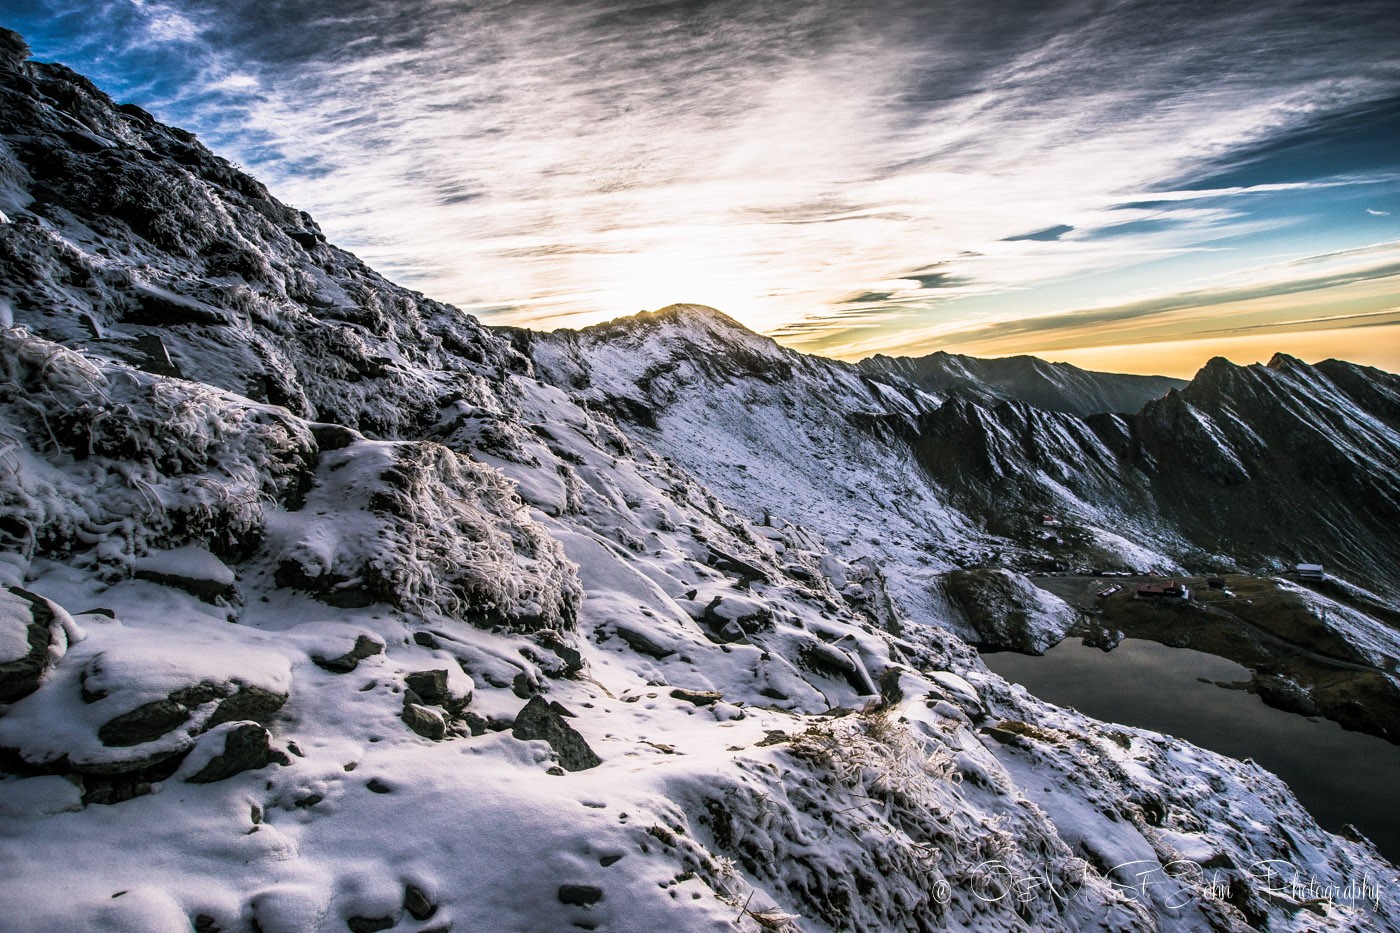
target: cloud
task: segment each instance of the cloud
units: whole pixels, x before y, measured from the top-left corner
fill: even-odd
[[[943,328],[919,353],[939,348],[994,355],[1016,352],[1048,352],[1087,347],[1193,338],[1223,333],[1331,329],[1375,323],[1393,324],[1395,294],[1400,293],[1400,241],[1335,252],[1230,273],[1229,281],[1213,287],[1179,291],[1127,302],[1008,320],[993,320],[969,326],[953,323]],[[894,338],[886,337],[859,347],[859,356],[885,351]],[[1359,311],[1318,315],[1316,311],[1347,306],[1372,306]]]
[[[1007,0],[995,18],[979,6],[895,0],[761,3],[498,0],[427,0],[266,3],[249,0],[188,0],[177,7],[111,1],[100,18],[117,25],[103,38],[76,21],[48,32],[48,47],[129,67],[106,75],[163,118],[184,124],[268,181],[279,196],[313,212],[333,239],[410,285],[496,320],[540,326],[596,320],[680,300],[716,304],[755,328],[837,349],[843,332],[890,342],[964,304],[1004,300],[998,315],[1056,283],[1100,278],[1189,256],[1219,256],[1223,237],[1240,241],[1287,227],[1290,216],[1256,214],[1254,204],[1375,189],[1387,172],[1351,148],[1391,92],[1395,21],[1387,3],[1359,0],[1343,10],[1282,0],[1237,4]],[[1334,174],[1288,175],[1285,166],[1315,165],[1330,140],[1351,153]]]
[[[1370,208],[1366,208],[1366,213],[1371,216],[1383,217],[1391,215],[1389,211],[1379,210]]]
[[[1030,233],[1003,238],[1006,242],[1029,241],[1041,241],[1046,242],[1057,241],[1075,229],[1072,225],[1061,224]]]

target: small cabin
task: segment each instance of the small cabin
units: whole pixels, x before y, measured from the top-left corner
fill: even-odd
[[[1313,563],[1300,563],[1295,566],[1295,573],[1300,579],[1309,580],[1324,580],[1326,575],[1323,564]]]
[[[1190,590],[1185,584],[1175,581],[1167,583],[1153,583],[1139,584],[1136,588],[1135,598],[1162,601],[1183,601],[1190,598]]]
[[[1060,527],[1063,523],[1059,518],[1052,514],[1045,513],[1039,516],[1040,524],[1045,527]]]

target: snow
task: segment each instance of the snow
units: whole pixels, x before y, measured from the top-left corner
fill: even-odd
[[[15,660],[26,656],[30,650],[28,627],[32,617],[31,604],[27,601],[6,591],[0,591],[0,662]]]
[[[151,551],[146,555],[133,561],[133,571],[154,573],[198,581],[205,581],[229,587],[237,580],[234,572],[205,548],[193,545],[187,545],[179,548]]]

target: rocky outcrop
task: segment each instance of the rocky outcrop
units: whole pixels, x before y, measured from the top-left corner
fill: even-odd
[[[602,762],[579,733],[568,724],[558,708],[537,695],[530,699],[516,717],[512,732],[514,738],[525,741],[539,740],[547,742],[556,755],[560,766],[567,771],[579,771],[597,767]]]

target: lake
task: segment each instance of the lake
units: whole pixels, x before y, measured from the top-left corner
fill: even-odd
[[[1349,822],[1371,838],[1391,862],[1400,864],[1400,808],[1395,799],[1400,789],[1400,748],[1380,738],[1345,730],[1328,720],[1312,719],[1268,707],[1255,695],[1218,686],[1212,681],[1247,682],[1249,670],[1233,662],[1191,649],[1172,648],[1147,640],[1125,639],[1110,652],[1084,645],[1077,639],[1066,639],[1039,658],[1010,652],[983,653],[984,660],[992,670],[1044,700],[1073,708],[1100,720],[1159,731],[1239,759],[1249,757],[1282,778],[1323,827],[1334,832]]]

